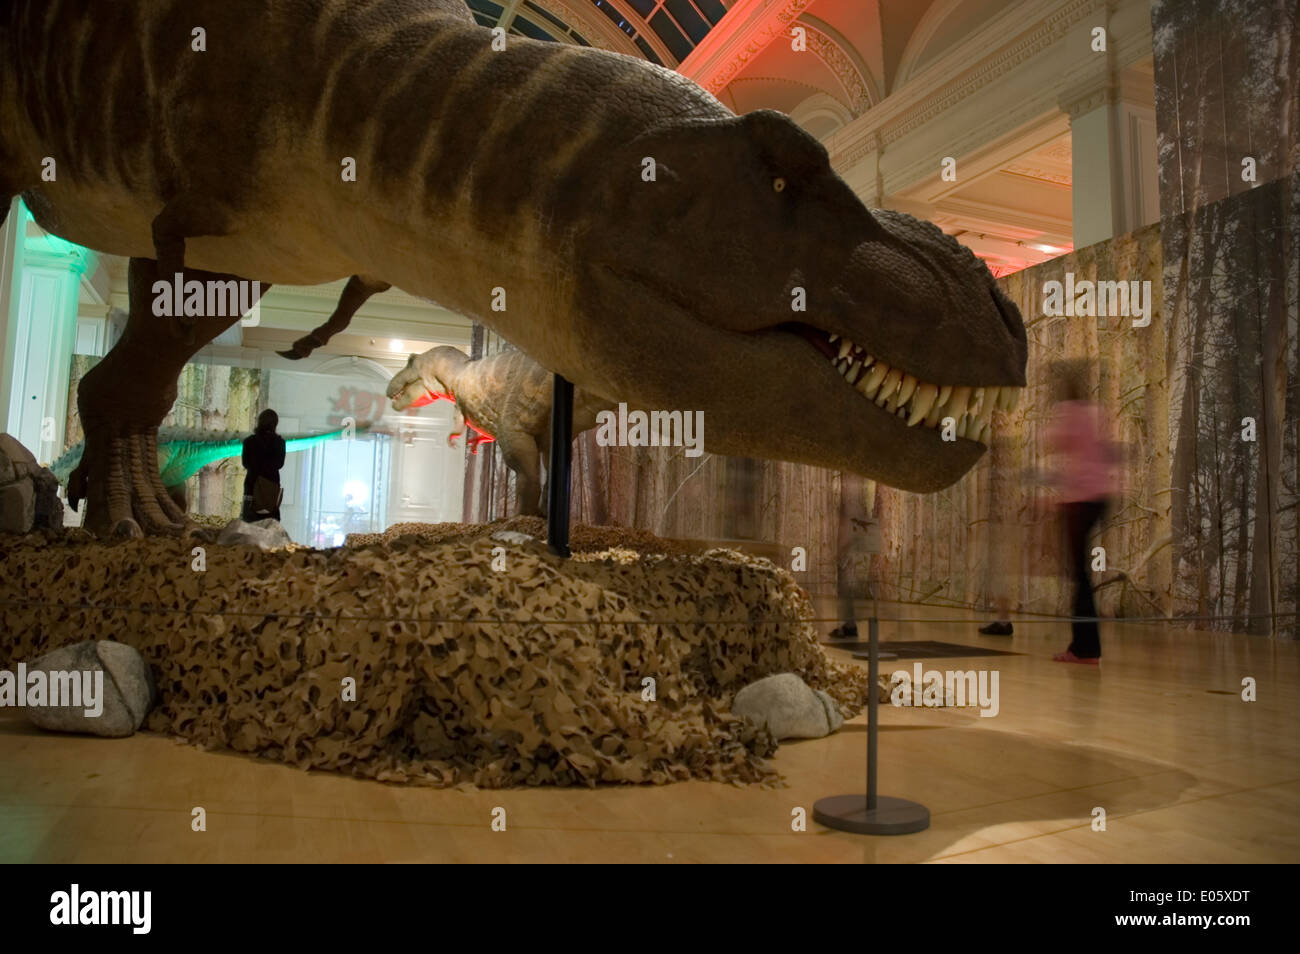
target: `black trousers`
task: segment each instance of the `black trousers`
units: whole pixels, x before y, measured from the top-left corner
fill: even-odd
[[[1072,641],[1068,649],[1078,658],[1099,658],[1101,654],[1097,616],[1089,570],[1091,557],[1087,541],[1104,513],[1105,500],[1092,500],[1065,504],[1063,508],[1068,540],[1068,551],[1075,592],[1073,608]]]

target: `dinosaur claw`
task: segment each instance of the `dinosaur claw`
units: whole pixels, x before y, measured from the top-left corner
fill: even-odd
[[[111,536],[112,540],[140,539],[144,537],[143,531],[138,523],[134,519],[124,518],[115,523],[112,529]]]

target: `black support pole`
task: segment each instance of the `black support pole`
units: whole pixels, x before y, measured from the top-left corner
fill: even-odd
[[[548,532],[548,548],[551,553],[567,558],[571,555],[569,544],[570,518],[570,487],[572,436],[573,384],[559,374],[554,374],[551,426],[551,440],[547,494]]]

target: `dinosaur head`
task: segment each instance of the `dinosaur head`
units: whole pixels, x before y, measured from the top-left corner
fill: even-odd
[[[831,168],[826,150],[785,116],[764,110],[740,117],[670,122],[640,135],[611,160],[590,194],[603,208],[619,210],[575,229],[574,250],[581,267],[575,288],[577,334],[584,353],[550,365],[606,399],[652,408],[703,411],[707,451],[796,461],[854,472],[900,488],[925,492],[948,486],[966,472],[986,449],[994,408],[1010,406],[1025,383],[1026,335],[1018,310],[998,289],[983,262],[935,226],[897,212],[868,210]]]
[[[398,411],[426,406],[440,399],[455,401],[451,387],[452,374],[468,360],[464,353],[454,347],[440,346],[421,354],[409,354],[407,365],[391,379],[386,392],[392,404],[393,409]]]

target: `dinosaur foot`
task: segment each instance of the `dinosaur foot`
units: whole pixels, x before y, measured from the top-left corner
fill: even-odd
[[[323,347],[326,342],[313,333],[296,340],[289,350],[276,352],[281,356],[291,360],[299,360],[311,355],[316,348]]]
[[[82,497],[88,502],[84,526],[99,536],[117,540],[164,534],[177,535],[186,530],[188,522],[184,513],[171,498],[159,475],[156,427],[114,434],[101,427],[87,434],[82,461],[69,478],[68,491],[69,501],[75,508]]]

